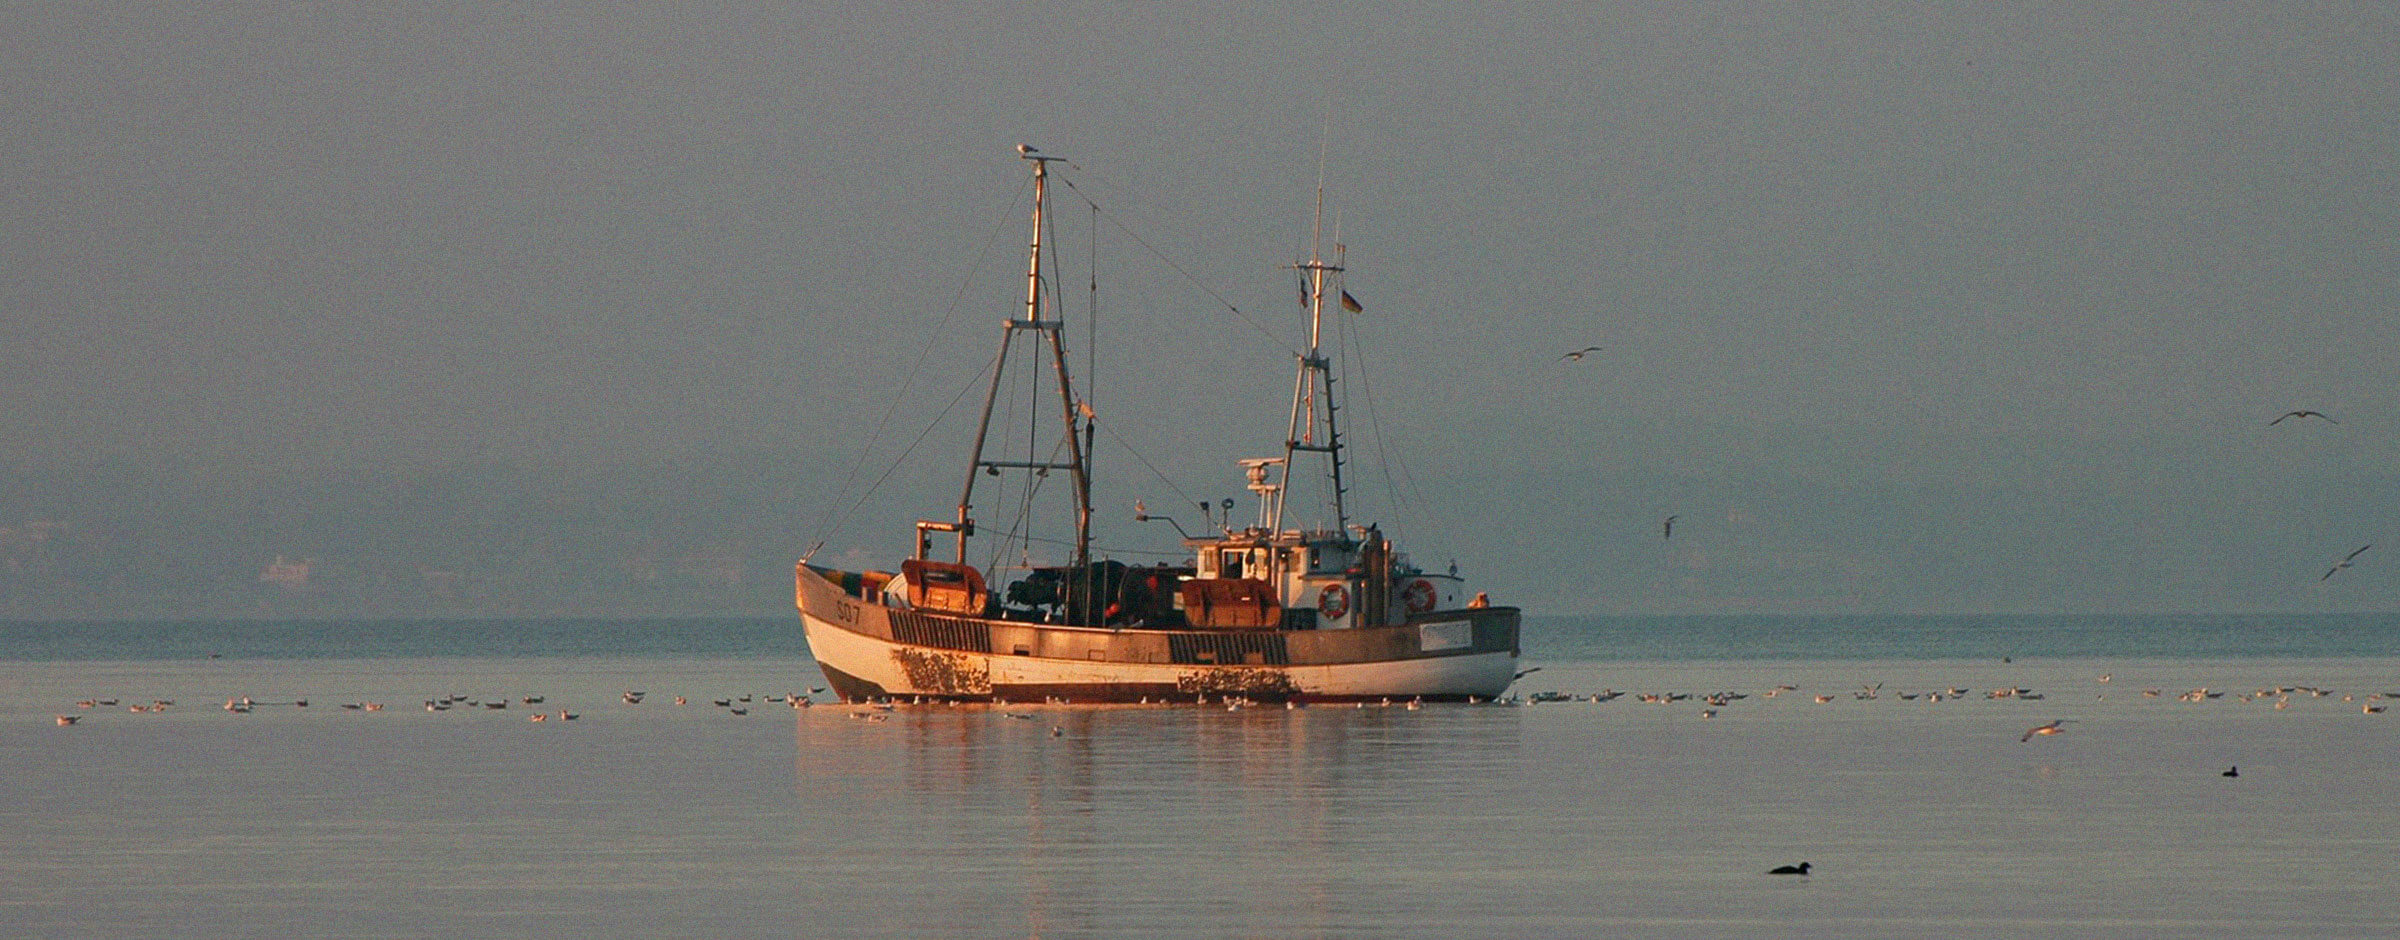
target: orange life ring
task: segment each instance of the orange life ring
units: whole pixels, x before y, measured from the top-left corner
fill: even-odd
[[[1347,588],[1343,585],[1336,583],[1323,588],[1320,594],[1318,605],[1319,611],[1327,620],[1339,620],[1349,612],[1350,599]]]
[[[1407,611],[1411,613],[1425,613],[1434,609],[1438,599],[1437,591],[1428,580],[1420,578],[1411,580],[1403,589],[1402,598]]]

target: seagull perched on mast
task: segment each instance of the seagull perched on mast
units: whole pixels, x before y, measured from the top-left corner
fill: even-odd
[[[1561,361],[1580,361],[1590,353],[1601,351],[1604,347],[1590,346],[1579,350],[1566,353],[1561,357]]]
[[[2270,421],[2270,426],[2276,425],[2288,419],[2315,417],[2332,424],[2340,423],[2324,413],[2312,410],[2295,410],[2286,413]]]
[[[2326,581],[2335,574],[2352,566],[2352,561],[2361,554],[2373,547],[2370,543],[2351,552],[2331,568],[2320,578],[2320,582]]]

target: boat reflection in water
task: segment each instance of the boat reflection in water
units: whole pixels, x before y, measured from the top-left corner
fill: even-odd
[[[1460,838],[1465,820],[1500,810],[1492,794],[1525,768],[1524,708],[1283,707],[1224,709],[957,705],[901,706],[884,722],[843,719],[837,709],[818,708],[797,717],[793,800],[839,826],[838,834],[811,832],[803,854],[839,849],[839,869],[808,889],[811,913],[859,935],[1190,937],[1197,922],[1232,936],[1323,936],[1347,930],[1381,936],[1425,936],[1424,924],[1457,914],[1457,883],[1410,884],[1400,877]]]

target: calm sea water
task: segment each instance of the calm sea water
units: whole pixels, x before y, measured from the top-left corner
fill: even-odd
[[[823,685],[789,621],[0,625],[0,936],[1047,937],[1869,936],[2393,936],[2400,928],[2389,849],[2400,842],[2400,715],[2364,712],[2400,689],[2400,617],[2146,618],[1539,619],[1528,627],[1526,692],[1628,690],[1611,703],[1309,709],[903,707],[887,713],[767,704],[767,696]],[[1705,718],[1698,697],[1652,706],[1640,693],[1745,693]],[[422,701],[453,696],[511,705],[429,713]],[[233,715],[218,706],[241,695],[288,704]],[[1815,863],[1807,879],[1763,874],[1801,859]],[[2021,740],[2027,729],[2057,719],[2066,733]],[[137,715],[125,707],[164,698],[176,707]],[[1955,687],[1971,694],[1935,703],[1919,693]],[[748,716],[711,704],[750,695]]]

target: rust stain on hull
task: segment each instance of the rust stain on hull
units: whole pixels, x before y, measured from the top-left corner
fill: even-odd
[[[1293,678],[1284,670],[1259,668],[1219,668],[1189,671],[1177,676],[1177,692],[1192,695],[1217,695],[1232,694],[1261,699],[1279,699],[1297,696],[1302,691]]]
[[[892,650],[893,658],[906,677],[912,689],[928,694],[945,695],[990,695],[992,687],[988,668],[980,663],[980,658],[966,653],[902,647]]]
[[[995,684],[993,695],[995,699],[1008,702],[1063,702],[1069,704],[1121,704],[1148,703],[1165,704],[1181,698],[1191,698],[1193,693],[1180,693],[1174,684],[1163,682],[1085,682],[1081,683],[1031,683]]]

